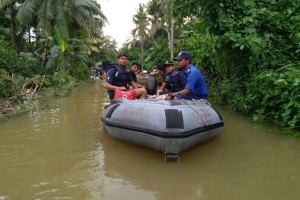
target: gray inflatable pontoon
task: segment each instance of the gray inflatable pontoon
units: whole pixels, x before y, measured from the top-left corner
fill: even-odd
[[[138,145],[151,148],[158,151],[164,152],[166,157],[166,161],[177,161],[179,153],[194,146],[208,141],[214,138],[220,134],[223,128],[224,124],[221,116],[210,104],[207,100],[174,100],[170,101],[160,100],[139,100],[115,99],[106,108],[102,117],[102,121],[106,130],[112,137]]]

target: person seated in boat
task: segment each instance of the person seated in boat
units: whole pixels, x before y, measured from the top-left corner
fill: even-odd
[[[128,61],[128,55],[124,53],[120,53],[118,56],[118,63],[109,67],[107,71],[106,79],[103,85],[108,91],[109,97],[110,100],[114,99],[115,91],[117,89],[124,91],[129,89],[129,85],[133,86],[132,87],[135,92],[135,97],[138,98],[145,98],[147,97],[147,93],[145,88],[138,88],[137,84],[134,82],[130,74],[130,70],[126,65]]]
[[[155,76],[159,86],[161,84],[166,80],[167,72],[166,74],[166,69],[163,63],[158,63],[155,67],[154,69],[149,75]]]
[[[164,79],[166,78],[166,69],[163,63],[159,63],[155,65],[153,71],[148,74],[151,75],[158,77],[160,76],[161,77]]]
[[[137,85],[139,88],[143,88],[144,86],[138,83],[136,74],[138,73],[140,65],[138,65],[140,64],[136,62],[132,62],[131,67],[131,76],[133,80]]]
[[[168,99],[172,99],[175,97],[178,99],[184,99],[188,100],[197,99],[207,99],[208,95],[208,91],[207,87],[206,82],[200,70],[195,67],[191,62],[192,61],[192,57],[188,51],[181,51],[174,59],[178,64],[178,68],[183,71],[186,77],[187,82],[184,89],[180,91],[172,93],[171,92],[167,98]]]
[[[180,91],[184,89],[186,84],[186,78],[183,72],[179,70],[178,70],[177,66],[176,69],[174,65],[172,62],[168,61],[165,62],[164,66],[166,70],[166,77],[162,84],[162,85],[157,91],[157,95],[167,94],[170,93],[174,93]]]

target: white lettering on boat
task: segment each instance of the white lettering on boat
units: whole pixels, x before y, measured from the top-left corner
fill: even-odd
[[[133,122],[131,121],[137,122],[144,121],[145,115],[146,117],[146,112],[143,108],[135,107],[127,107],[129,108],[125,108],[121,113],[120,112],[122,119],[123,117],[127,119],[127,120]]]

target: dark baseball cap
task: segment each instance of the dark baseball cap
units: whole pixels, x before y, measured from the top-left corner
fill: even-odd
[[[168,60],[167,60],[164,65],[165,69],[167,66],[174,66],[174,63]]]
[[[178,55],[178,56],[173,59],[176,61],[178,61],[184,59],[182,58],[190,59],[191,61],[192,58],[189,52],[187,51],[181,51]]]

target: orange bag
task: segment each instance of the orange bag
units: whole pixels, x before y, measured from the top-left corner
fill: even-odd
[[[118,99],[123,98],[130,100],[134,100],[135,98],[135,90],[131,89],[133,90],[127,90],[121,91],[123,90],[116,89],[115,92],[114,99]]]

